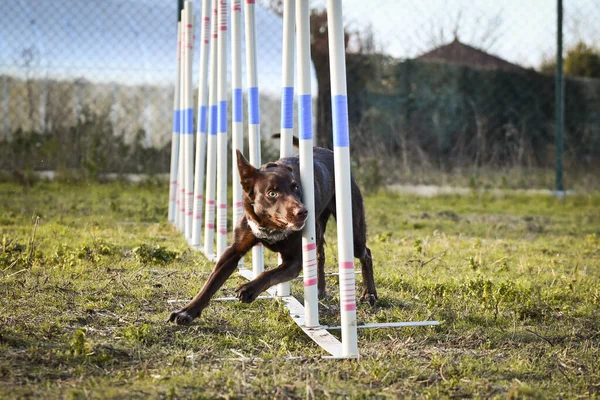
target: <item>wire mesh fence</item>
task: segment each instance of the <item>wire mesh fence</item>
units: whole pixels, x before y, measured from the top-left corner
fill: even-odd
[[[352,151],[358,168],[375,169],[373,180],[407,179],[418,171],[472,170],[476,168],[552,169],[555,155],[554,135],[557,2],[550,0],[495,2],[390,0],[374,2],[344,1],[347,42],[348,85]],[[0,170],[82,170],[94,175],[99,172],[167,172],[169,167],[173,88],[175,76],[177,0],[158,0],[83,2],[76,0],[22,0],[0,4]],[[600,4],[593,0],[571,0],[564,4],[565,118],[565,161],[568,169],[593,170],[600,162],[600,26]],[[262,0],[257,10],[259,79],[265,160],[277,156],[268,137],[278,130],[280,114],[282,24],[280,1]],[[313,89],[316,100],[316,135],[318,144],[331,147],[327,26],[323,1],[314,1],[311,19],[311,56],[314,64]],[[193,77],[198,73],[196,53]]]

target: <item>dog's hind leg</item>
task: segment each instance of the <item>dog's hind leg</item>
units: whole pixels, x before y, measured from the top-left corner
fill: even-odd
[[[316,222],[316,234],[317,256],[318,287],[318,292],[319,298],[324,298],[326,295],[326,286],[324,266],[325,262],[325,253],[324,248],[325,240],[324,238],[327,222],[332,212],[325,210],[318,218]]]
[[[353,181],[353,228],[354,256],[360,260],[361,266],[361,270],[363,281],[363,288],[360,299],[362,301],[366,301],[372,306],[374,306],[378,298],[374,280],[373,265],[371,253],[370,249],[366,245],[366,228],[365,215],[362,196],[355,183]]]
[[[373,266],[372,261],[371,252],[369,248],[365,246],[362,256],[358,257],[361,263],[361,269],[363,281],[363,290],[360,299],[362,301],[366,301],[372,306],[374,306],[378,298],[377,292],[375,287],[373,271]]]

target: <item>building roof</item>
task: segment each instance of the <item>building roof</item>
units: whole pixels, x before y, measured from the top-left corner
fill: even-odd
[[[522,67],[468,45],[460,42],[456,37],[452,42],[438,47],[419,56],[415,59],[429,61],[455,63],[478,68],[497,69],[522,69]]]

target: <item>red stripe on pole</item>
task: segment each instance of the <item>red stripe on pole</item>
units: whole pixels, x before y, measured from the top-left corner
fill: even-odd
[[[304,286],[306,287],[313,286],[317,284],[317,279],[309,279],[304,282]]]
[[[350,262],[344,262],[340,263],[341,268],[346,269],[354,269],[354,264],[351,260]]]
[[[304,245],[304,250],[306,251],[310,251],[316,249],[316,245],[315,243],[311,243],[309,244],[305,246]]]

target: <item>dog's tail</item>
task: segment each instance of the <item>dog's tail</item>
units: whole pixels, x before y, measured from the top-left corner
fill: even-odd
[[[293,136],[293,146],[297,148],[299,147],[299,139],[295,136]],[[276,133],[271,136],[274,139],[281,139],[281,135],[280,133]]]

